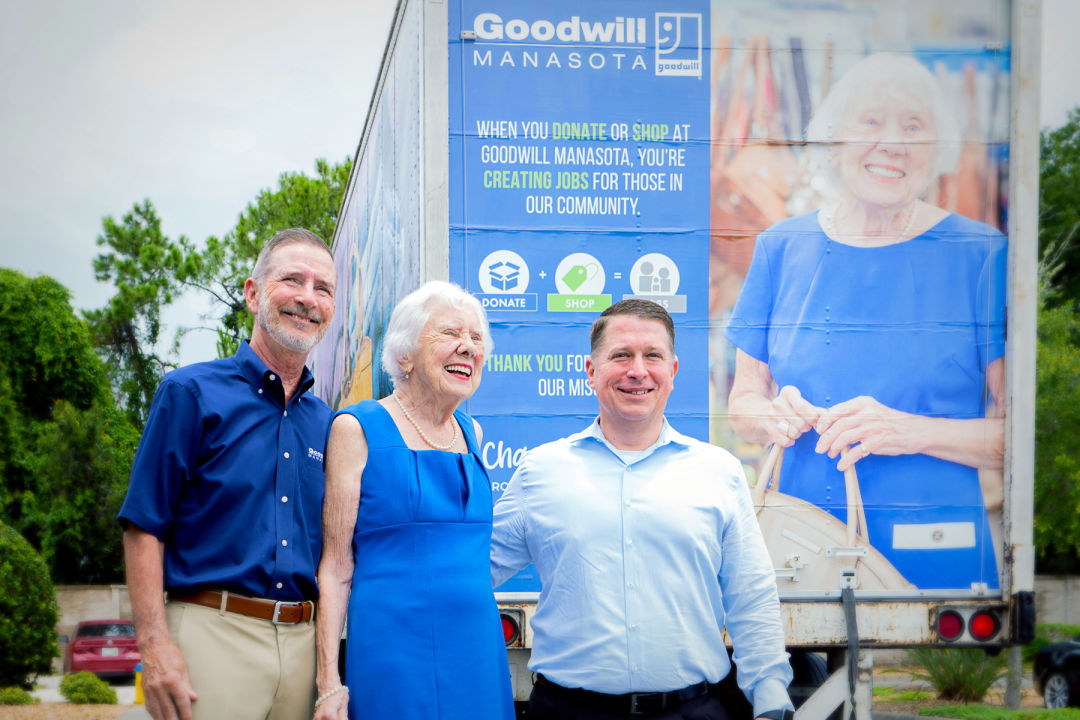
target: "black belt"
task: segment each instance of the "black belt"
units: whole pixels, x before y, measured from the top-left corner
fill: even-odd
[[[535,684],[544,687],[553,693],[579,705],[599,709],[603,709],[627,715],[647,715],[678,707],[684,703],[707,693],[709,687],[706,681],[678,690],[663,692],[639,692],[623,694],[609,694],[596,692],[580,688],[567,688],[557,684],[538,673]]]

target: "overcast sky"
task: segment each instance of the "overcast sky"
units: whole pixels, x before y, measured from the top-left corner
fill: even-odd
[[[355,153],[396,4],[396,0],[102,0],[0,0],[0,201],[2,264],[30,275],[51,274],[68,287],[78,308],[99,307],[109,298],[111,286],[94,282],[91,265],[103,216],[119,217],[143,197],[153,200],[168,236],[186,235],[196,241],[227,232],[257,191],[274,186],[281,171],[312,171],[315,157],[337,162]],[[1074,30],[1080,26],[1080,1],[1044,0],[1042,126],[1060,126],[1070,108],[1080,105],[1080,56]],[[213,356],[213,335],[206,333],[185,345],[184,362]]]

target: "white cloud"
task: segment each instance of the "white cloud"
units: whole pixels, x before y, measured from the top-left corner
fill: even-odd
[[[1080,50],[1077,45],[1076,30],[1080,25],[1080,3],[1075,0],[1043,0],[1043,29],[1041,66],[1042,72],[1041,95],[1041,127],[1058,127],[1066,121],[1068,111],[1080,105],[1080,73],[1076,72],[1080,64]]]
[[[3,264],[30,274],[51,274],[72,290],[76,307],[100,307],[111,292],[93,279],[91,267],[103,215],[119,216],[146,196],[154,202],[169,235],[185,234],[196,241],[228,231],[246,204],[285,171],[311,171],[315,157],[338,161],[354,154],[393,15],[395,0],[285,2],[242,0],[221,3],[208,0],[112,0],[106,3],[67,3],[48,0],[35,3],[6,3],[0,31],[0,162]]]

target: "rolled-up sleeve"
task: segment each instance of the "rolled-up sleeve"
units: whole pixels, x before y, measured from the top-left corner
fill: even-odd
[[[518,466],[511,480],[494,508],[490,563],[491,562],[492,587],[497,587],[532,562],[527,542],[525,516],[523,478],[525,473],[523,464]]]
[[[754,706],[755,717],[766,711],[792,707],[787,689],[792,677],[780,615],[780,605],[776,588],[775,573],[759,527],[747,486],[740,466],[735,491],[737,507],[723,531],[721,568],[719,576],[727,630],[732,639],[734,650],[733,658],[738,669],[738,684]]]

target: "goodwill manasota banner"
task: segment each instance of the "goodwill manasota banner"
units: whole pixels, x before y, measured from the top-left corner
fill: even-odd
[[[665,305],[675,318],[680,372],[667,410],[678,429],[733,449],[745,462],[784,595],[833,593],[853,570],[857,588],[903,594],[919,590],[994,591],[999,585],[1005,324],[1006,195],[1009,65],[1009,3],[612,1],[535,3],[522,0],[450,0],[449,9],[450,278],[480,296],[490,315],[497,344],[469,409],[485,427],[484,459],[498,492],[527,448],[583,428],[595,415],[595,401],[584,375],[588,326],[605,307],[628,296],[647,297]],[[539,589],[525,572],[502,589]]]

